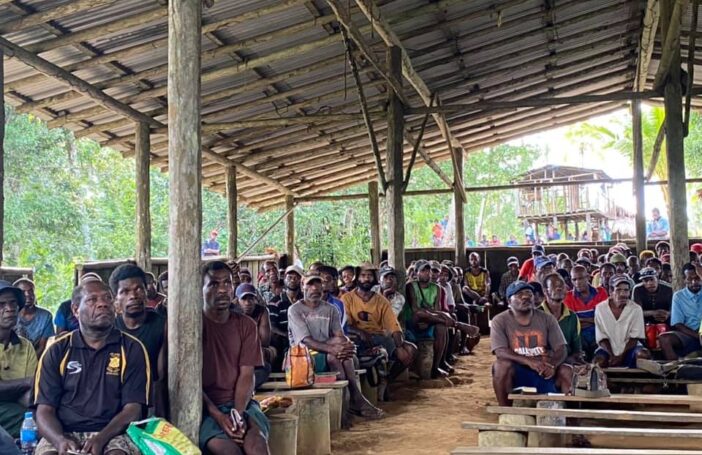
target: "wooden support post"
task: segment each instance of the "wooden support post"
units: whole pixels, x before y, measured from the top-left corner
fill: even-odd
[[[0,265],[2,265],[4,258],[3,252],[4,242],[4,161],[4,150],[5,128],[5,106],[4,95],[0,99]],[[4,55],[1,49],[0,52],[0,88],[4,94]]]
[[[236,168],[232,166],[225,167],[226,181],[227,212],[229,239],[227,253],[228,257],[233,260],[237,258],[238,221],[238,217],[237,210],[238,206],[237,201],[237,189]]]
[[[462,267],[467,267],[466,258],[465,231],[464,214],[465,192],[461,192],[463,177],[463,173],[464,153],[462,148],[454,148],[455,161],[454,178],[454,194],[455,216],[454,224],[455,230],[454,234],[455,244],[455,265]]]
[[[294,210],[293,210],[295,202],[293,196],[289,195],[286,195],[285,200],[286,211],[288,212],[286,219],[286,251],[289,257],[289,260],[291,264],[294,262],[294,247],[295,237],[294,214]]]
[[[201,0],[179,0],[169,2],[168,91],[169,121],[169,172],[170,182],[169,275],[171,284],[168,317],[169,346],[168,351],[168,385],[171,421],[192,441],[197,443],[202,414],[202,310],[203,306],[200,251],[202,208],[201,197],[200,75],[201,21]]]
[[[378,194],[379,185],[377,181],[372,181],[368,183],[368,195],[370,218],[371,248],[371,259],[373,264],[377,266],[380,264],[382,255],[380,233],[379,202],[379,192]]]
[[[386,199],[388,206],[388,259],[389,265],[395,268],[397,273],[398,283],[404,283],[405,277],[404,222],[403,195],[403,141],[404,121],[403,104],[396,91],[389,86],[387,145],[386,150],[387,155],[386,162],[388,187],[386,194]],[[400,47],[392,46],[387,49],[387,64],[390,77],[396,85],[402,88],[402,53]]]
[[[646,232],[645,209],[644,170],[642,129],[641,110],[641,104],[640,100],[634,100],[631,105],[632,111],[633,154],[633,168],[634,173],[633,184],[633,190],[636,201],[636,215],[635,219],[636,233],[636,242],[637,254],[646,249]]]
[[[680,80],[681,70],[680,41],[670,30],[680,32],[680,14],[674,14],[675,0],[660,0],[660,17],[662,36],[667,36],[666,45],[670,42],[670,46],[663,46],[663,52],[669,52],[668,59],[670,63],[664,87],[664,103],[666,115],[665,120],[669,199],[669,213],[671,256],[671,266],[673,274],[673,290],[684,288],[682,266],[689,261],[689,251],[687,221],[686,179],[685,172],[683,119],[682,106],[682,89]],[[663,54],[662,60],[667,56]]]
[[[135,158],[136,180],[136,261],[140,268],[148,272],[151,272],[151,228],[150,205],[150,128],[148,123],[140,122],[135,125]]]
[[[588,242],[592,242],[592,224],[591,215],[590,213],[586,213],[585,228],[585,233],[587,236]],[[589,208],[589,203],[588,206]]]

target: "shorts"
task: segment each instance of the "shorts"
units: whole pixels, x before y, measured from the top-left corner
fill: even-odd
[[[622,362],[622,366],[629,368],[637,368],[636,361],[638,353],[646,348],[638,341],[637,344],[625,354]],[[600,347],[598,347],[593,356],[599,356],[609,360],[610,354],[605,350]]]
[[[435,327],[433,324],[429,325],[427,329],[422,329],[418,328],[414,322],[408,320],[407,326],[405,332],[405,336],[407,340],[411,342],[416,343],[422,340],[434,340],[434,335]]]
[[[392,336],[378,335],[372,335],[371,343],[370,345],[366,343],[359,339],[357,343],[359,353],[364,353],[369,350],[375,347],[381,347],[385,349],[388,355],[388,358],[392,358],[396,348],[395,342]]]
[[[702,348],[699,337],[692,337],[679,331],[670,331],[665,334],[671,334],[677,337],[681,341],[682,348],[678,349],[676,353],[680,356],[685,356],[693,352],[701,350]]]
[[[141,453],[126,434],[121,434],[110,439],[104,448],[103,453],[111,451],[119,451],[128,455],[140,455]],[[57,449],[53,447],[49,441],[44,438],[42,438],[35,449],[34,455],[41,455],[57,453]],[[66,437],[75,441],[81,446],[90,438],[97,434],[97,432],[74,432],[70,433],[65,433]]]
[[[327,359],[327,355],[326,353],[310,350],[310,355],[312,359],[314,365],[313,365],[315,373],[323,373],[328,372],[329,369]]]
[[[526,366],[513,362],[513,388],[522,387],[533,387],[537,389],[537,393],[541,394],[552,393],[557,393],[555,378],[546,379],[539,375],[537,372]]]
[[[268,419],[262,411],[257,401],[250,400],[244,416],[248,425],[252,422],[256,425],[265,439],[267,440],[270,432],[270,425]],[[208,441],[213,438],[228,439],[228,437],[224,431],[211,416],[206,415],[200,427],[199,445],[202,450],[205,450]],[[227,403],[217,407],[220,411],[228,415],[233,408],[233,403]]]

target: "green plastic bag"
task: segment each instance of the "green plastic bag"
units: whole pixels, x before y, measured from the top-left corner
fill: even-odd
[[[143,455],[201,455],[199,448],[195,445],[178,429],[166,420],[159,418],[150,418],[148,419],[131,423],[127,429],[127,434]]]

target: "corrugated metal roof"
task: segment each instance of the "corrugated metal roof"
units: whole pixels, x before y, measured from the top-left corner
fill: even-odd
[[[418,74],[445,104],[518,99],[533,96],[567,95],[616,92],[633,87],[645,2],[630,0],[392,0],[381,0],[373,10],[388,21],[406,49]],[[203,11],[203,69],[203,123],[297,116],[360,112],[355,86],[345,59],[345,48],[331,8],[323,0],[217,0],[213,8]],[[75,0],[27,0],[23,10],[15,5],[0,6],[0,30],[13,30],[2,35],[105,90],[110,95],[167,124],[166,74],[167,54],[167,20],[164,0],[128,0],[108,1],[47,23],[14,29],[16,21],[34,12],[48,13]],[[244,164],[257,172],[278,181],[300,196],[323,194],[375,178],[375,166],[365,127],[360,120],[333,121],[322,119],[313,124],[263,129],[236,127],[202,138],[217,153]],[[111,112],[12,58],[5,62],[7,100],[21,111],[32,111],[54,126],[63,126],[131,155],[133,146],[133,121]],[[468,110],[446,116],[452,131],[468,152],[551,127],[566,124],[621,108],[622,102],[605,102],[594,105],[556,106],[485,111]],[[258,181],[240,174],[238,187],[243,201],[262,209],[282,202],[282,195]],[[365,90],[372,111],[384,110],[387,90],[383,78],[363,58],[359,58]],[[354,7],[351,16],[375,55],[383,61],[387,47],[360,10]],[[431,120],[424,135],[424,147],[435,160],[447,159],[450,153],[435,124]],[[224,168],[204,157],[203,168],[204,184],[216,190],[224,190]],[[153,163],[167,170],[167,136],[152,135]],[[385,122],[381,117],[374,122],[381,149],[385,149]],[[406,80],[404,90],[412,106],[424,105]],[[421,115],[407,116],[407,126],[415,131],[421,122]],[[657,55],[655,49],[649,77],[655,73]],[[407,162],[411,151],[408,145],[405,150]],[[689,11],[684,21],[689,31]]]

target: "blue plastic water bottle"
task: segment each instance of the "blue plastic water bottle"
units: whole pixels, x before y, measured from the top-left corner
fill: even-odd
[[[37,426],[33,418],[33,412],[26,412],[24,420],[21,427],[20,436],[21,451],[23,455],[31,455],[33,454],[38,442]]]

